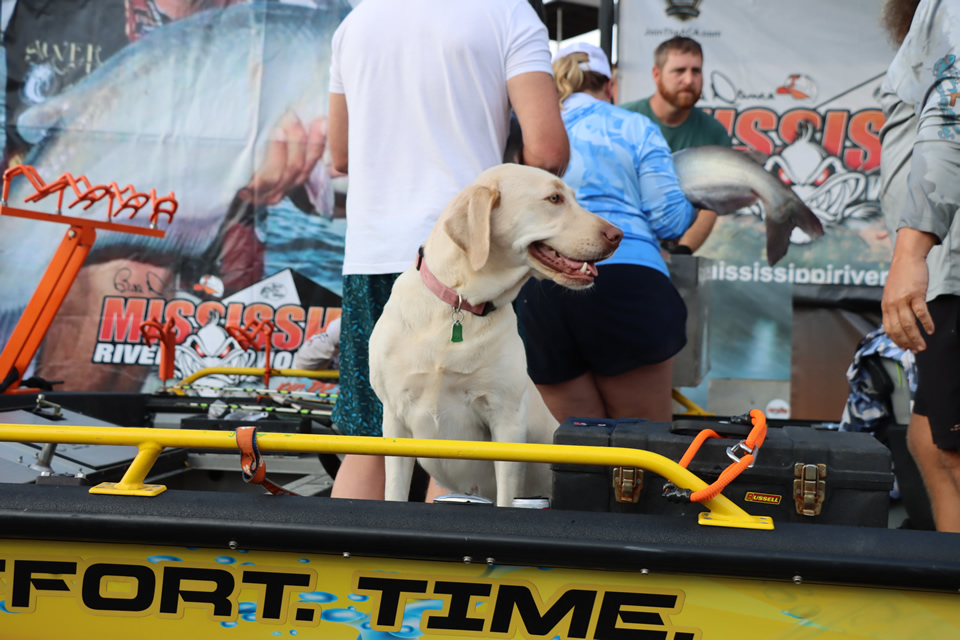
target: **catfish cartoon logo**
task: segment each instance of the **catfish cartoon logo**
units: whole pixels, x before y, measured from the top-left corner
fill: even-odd
[[[212,311],[206,324],[190,335],[180,344],[175,347],[174,366],[174,375],[178,378],[184,378],[204,368],[215,367],[257,367],[258,352],[253,350],[244,350],[234,337],[229,335],[222,324],[220,314]],[[205,378],[204,384],[217,387],[239,384],[240,376],[214,374]]]
[[[880,215],[879,198],[880,129],[884,120],[880,109],[872,108],[858,110],[797,108],[780,113],[766,106],[757,106],[739,110],[723,106],[712,109],[712,114],[730,133],[736,148],[757,154],[765,169],[794,190],[826,227],[844,227],[857,232],[876,223]],[[790,237],[793,244],[810,243],[810,237],[796,228]],[[762,205],[755,204],[740,211],[744,215],[763,216]]]
[[[772,155],[765,161],[764,168],[793,190],[815,214],[825,226],[852,225],[859,221],[870,220],[880,215],[879,203],[875,201],[865,201],[868,182],[872,177],[875,184],[878,176],[868,176],[861,172],[847,169],[838,157],[829,154],[814,138],[814,127],[808,120],[798,124],[799,134],[794,142],[784,147],[780,153]],[[799,228],[794,228],[790,239],[793,244],[807,244],[812,239]]]
[[[94,364],[158,366],[160,357],[159,346],[144,342],[141,326],[149,318],[164,323],[172,318],[177,335],[174,359],[175,378],[181,378],[207,367],[263,367],[265,363],[265,336],[259,335],[254,343],[255,347],[246,350],[227,332],[226,327],[245,327],[256,321],[271,320],[275,328],[271,337],[271,367],[278,369],[291,368],[294,354],[310,336],[319,333],[342,314],[340,297],[288,268],[221,300],[202,300],[183,290],[175,299],[116,296],[108,296],[103,299],[98,337],[91,360]],[[242,382],[239,377],[231,375],[208,376],[204,383],[213,386],[229,386]]]

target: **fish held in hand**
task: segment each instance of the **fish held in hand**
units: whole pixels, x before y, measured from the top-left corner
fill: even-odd
[[[704,146],[680,150],[673,154],[674,164],[681,188],[688,199],[696,207],[715,211],[719,215],[727,214],[760,201],[763,205],[767,239],[767,260],[772,267],[786,254],[789,247],[791,231],[798,227],[813,239],[820,237],[824,232],[821,222],[793,190],[778,180],[747,154],[724,146]]]

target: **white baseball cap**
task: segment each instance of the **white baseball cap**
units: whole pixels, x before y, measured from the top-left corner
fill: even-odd
[[[559,50],[553,57],[553,62],[577,52],[587,53],[588,57],[588,61],[580,63],[580,67],[585,71],[592,71],[600,74],[608,78],[612,78],[612,72],[610,64],[604,51],[600,48],[594,45],[584,42],[579,42],[567,46]]]

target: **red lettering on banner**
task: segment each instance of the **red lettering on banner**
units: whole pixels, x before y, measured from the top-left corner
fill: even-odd
[[[108,296],[104,298],[100,327],[99,341],[106,342],[129,342],[138,343],[141,339],[140,325],[146,320],[147,298],[125,298]]]
[[[197,308],[195,318],[198,324],[202,327],[207,325],[210,321],[210,317],[212,313],[216,313],[222,320],[224,318],[226,311],[223,304],[217,301],[204,301]]]
[[[300,346],[305,338],[299,323],[304,320],[305,312],[302,307],[294,305],[286,305],[277,310],[275,317],[275,325],[277,330],[273,335],[272,342],[274,347],[281,350],[292,350]]]
[[[733,137],[734,128],[734,124],[736,117],[736,110],[731,108],[716,108],[712,110],[712,114],[715,119],[723,125],[729,135]]]
[[[844,164],[852,170],[859,170],[866,173],[879,166],[880,160],[880,148],[879,133],[884,121],[882,111],[873,109],[862,111],[855,114],[851,118],[848,135],[850,140],[861,148],[857,149],[846,149],[843,156]]]
[[[307,390],[307,392],[312,393],[319,393],[328,391],[338,386],[338,382],[332,382],[321,380],[315,380]]]
[[[160,322],[163,317],[163,314],[166,303],[165,299],[154,298],[150,300],[147,312],[147,319]]]
[[[168,303],[165,309],[164,316],[164,322],[174,317],[174,325],[177,332],[176,344],[181,344],[192,332],[192,327],[187,318],[195,316],[196,305],[193,302],[188,300],[177,299]]]
[[[821,115],[817,112],[810,109],[794,109],[781,115],[778,131],[779,136],[785,145],[789,145],[797,139],[799,131],[799,125],[804,121],[813,123],[814,130],[819,130],[821,123]]]
[[[227,325],[240,327],[243,323],[242,321],[244,306],[242,303],[237,303],[235,302],[228,305],[225,323]]]
[[[826,112],[821,144],[828,154],[841,158],[841,153],[844,147],[844,143],[846,135],[846,130],[850,115],[848,111],[835,110]]]
[[[273,320],[274,314],[274,308],[264,303],[255,303],[250,305],[244,310],[243,317],[243,326],[247,326],[258,320]],[[264,334],[258,333],[254,342],[258,349],[263,349],[265,345],[265,341]]]
[[[775,112],[767,108],[754,107],[743,111],[736,120],[735,127],[736,138],[744,145],[768,156],[773,154],[775,149],[772,139],[764,132],[776,130],[778,117]]]
[[[321,326],[323,326],[323,318],[326,308],[324,307],[309,307],[304,333],[306,339],[307,338],[321,331]]]
[[[176,343],[181,344],[194,330],[196,326],[202,327],[211,323],[216,316],[220,317],[219,325],[228,324],[241,327],[258,320],[273,320],[276,328],[272,340],[274,348],[285,351],[294,351],[302,345],[306,336],[324,330],[329,323],[341,315],[341,308],[312,307],[308,310],[294,304],[285,305],[276,310],[268,304],[258,303],[246,306],[242,303],[230,303],[227,307],[220,301],[204,301],[198,305],[189,300],[177,299],[170,301],[160,298],[131,298],[106,296],[103,300],[102,311],[98,335],[98,342],[128,343],[137,344],[142,341],[140,326],[148,318],[162,323],[173,317],[177,338]],[[256,344],[261,350],[264,345],[264,335],[259,333]]]

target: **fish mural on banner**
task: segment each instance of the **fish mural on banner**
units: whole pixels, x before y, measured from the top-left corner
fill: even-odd
[[[182,284],[185,291],[209,270],[211,246],[223,241],[223,233],[236,215],[239,192],[247,186],[263,159],[272,132],[287,114],[294,114],[305,126],[327,114],[331,36],[350,8],[348,0],[316,0],[314,8],[276,2],[258,2],[205,11],[154,30],[119,51],[81,81],[23,113],[16,123],[20,136],[34,145],[22,162],[33,166],[48,183],[66,172],[85,175],[95,184],[115,183],[176,194],[180,207],[163,240],[113,232],[101,232],[87,261],[87,267],[120,258],[163,267],[171,273],[160,293],[168,298]],[[4,345],[62,238],[65,228],[4,216],[0,218],[0,343]],[[52,212],[53,204],[23,205],[33,191],[27,180],[12,179],[8,206]],[[318,169],[310,179],[326,183],[312,188],[329,196],[328,215],[332,213],[332,189],[328,172]],[[85,213],[78,208],[63,213],[85,217],[103,217],[97,206]],[[149,224],[140,218],[115,220],[135,225]]]

